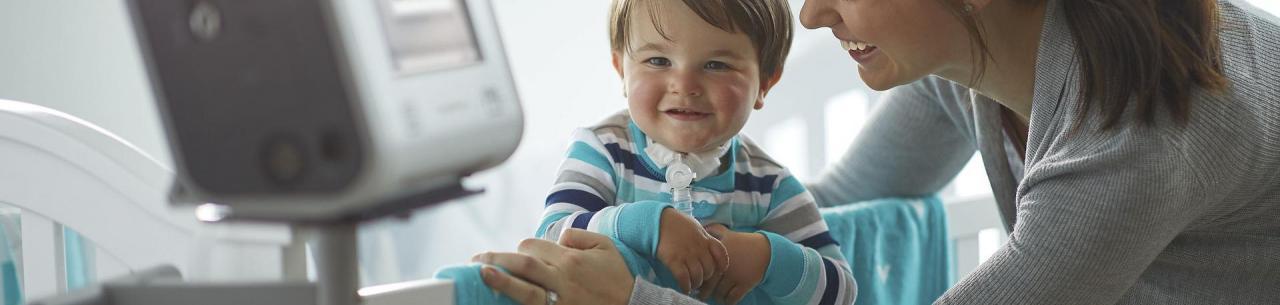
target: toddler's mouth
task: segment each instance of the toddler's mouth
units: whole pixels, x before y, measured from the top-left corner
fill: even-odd
[[[675,119],[683,121],[693,121],[702,119],[710,116],[710,113],[702,112],[686,109],[680,109],[670,109],[663,111],[664,114]]]

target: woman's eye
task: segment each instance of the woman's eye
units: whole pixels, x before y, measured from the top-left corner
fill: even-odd
[[[731,67],[727,64],[723,62],[716,61],[712,61],[705,64],[704,68],[710,70],[726,70],[730,68]]]
[[[666,58],[660,57],[654,57],[645,60],[645,63],[650,65],[657,66],[661,66],[665,67],[670,65],[670,60]]]

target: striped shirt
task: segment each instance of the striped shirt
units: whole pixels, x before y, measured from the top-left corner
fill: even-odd
[[[849,267],[820,215],[814,199],[799,181],[745,136],[735,136],[729,150],[721,159],[721,167],[708,177],[701,177],[692,184],[693,215],[703,224],[723,224],[737,231],[758,231],[770,239],[771,259],[765,277],[748,298],[754,296],[777,304],[852,304],[856,295],[856,286]],[[566,228],[580,228],[610,236],[650,258],[655,257],[661,208],[671,203],[672,197],[664,180],[665,168],[660,168],[645,154],[646,136],[631,120],[627,112],[623,111],[592,127],[578,129],[574,134],[567,158],[560,167],[557,179],[545,203],[545,208],[536,236],[555,241]]]

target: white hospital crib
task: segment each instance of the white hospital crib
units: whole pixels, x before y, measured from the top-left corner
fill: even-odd
[[[160,265],[174,265],[188,281],[306,280],[305,254],[288,229],[281,226],[208,224],[195,221],[192,209],[175,209],[167,204],[167,194],[172,172],[133,146],[97,126],[58,111],[25,103],[0,100],[0,225],[9,237],[10,258],[0,252],[0,259],[15,260],[21,285],[0,285],[4,287],[17,287],[26,299],[35,299],[68,291],[73,280],[104,280]],[[955,246],[957,278],[962,278],[978,265],[982,256],[994,250],[1004,238],[992,198],[988,195],[945,199],[950,234]],[[78,246],[73,239],[82,237],[90,241],[85,251],[69,251]],[[19,293],[0,289],[0,295]],[[69,270],[69,262],[75,267],[88,270]]]
[[[21,283],[6,283],[2,299],[13,302],[17,293],[29,300],[69,291],[68,283],[80,284],[97,279],[108,279],[163,265],[175,266],[185,280],[204,281],[251,280],[278,280],[287,276],[298,278],[298,246],[290,247],[291,235],[287,227],[260,225],[233,225],[201,223],[196,220],[192,209],[174,209],[166,203],[172,171],[131,145],[99,127],[61,112],[26,103],[0,100],[0,220],[8,245],[1,245],[0,259],[7,259],[17,267],[5,279],[18,279]],[[288,265],[285,257],[292,257]]]

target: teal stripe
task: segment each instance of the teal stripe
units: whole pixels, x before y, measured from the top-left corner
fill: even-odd
[[[832,244],[834,245],[829,245],[816,249],[821,256],[829,258],[835,261],[847,261],[838,245]]]
[[[635,202],[636,194],[636,190],[633,184],[629,181],[620,181],[616,183],[617,189],[616,198],[616,202]]]
[[[610,175],[615,177],[617,176],[613,169],[611,161],[609,160],[607,156],[596,150],[586,143],[581,141],[576,141],[570,146],[569,158],[580,160],[598,168]]]
[[[671,202],[672,198],[669,192],[660,190],[653,190],[638,188],[630,181],[624,181],[618,188],[626,190],[626,194],[624,197],[620,191],[618,197],[620,202],[635,202],[649,200],[658,201]]]
[[[559,213],[552,214],[545,218],[539,226],[536,231],[535,236],[539,238],[545,237],[546,231],[550,225],[572,214],[572,212],[563,212]]]
[[[773,190],[769,207],[769,211],[775,210],[779,205],[795,196],[803,193],[806,191],[803,185],[793,176],[788,176],[781,181],[777,187]]]

